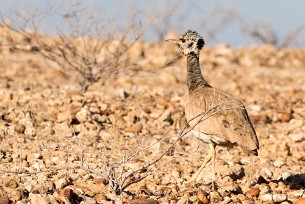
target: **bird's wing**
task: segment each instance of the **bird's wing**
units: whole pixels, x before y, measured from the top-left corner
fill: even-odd
[[[208,135],[217,135],[232,143],[236,143],[245,148],[251,150],[258,149],[259,146],[257,137],[254,129],[249,119],[246,109],[242,103],[231,95],[221,90],[210,87],[205,87],[203,88],[199,88],[193,92],[191,94],[185,108],[186,117],[191,127],[198,131],[202,132]]]

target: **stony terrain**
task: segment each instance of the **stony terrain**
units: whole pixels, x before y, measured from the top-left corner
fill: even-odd
[[[249,156],[237,148],[229,150],[217,146],[217,190],[211,191],[211,168],[209,164],[205,171],[205,178],[194,187],[187,186],[187,182],[200,165],[208,149],[206,145],[189,134],[176,141],[181,132],[178,123],[187,93],[185,82],[186,74],[186,62],[183,57],[170,66],[164,67],[164,62],[178,54],[175,48],[161,43],[138,43],[130,52],[130,58],[138,63],[142,69],[137,71],[124,71],[118,75],[106,78],[90,87],[86,93],[82,94],[77,83],[66,76],[60,68],[44,59],[36,52],[30,50],[18,52],[5,47],[0,50],[0,176],[0,203],[132,203],[136,204],[179,203],[305,203],[305,50],[286,49],[280,50],[268,45],[249,48],[230,48],[224,45],[203,49],[201,63],[203,72],[207,80],[214,86],[229,92],[244,102],[258,134],[260,144],[259,157]],[[131,174],[139,167],[141,170]],[[169,149],[174,142],[173,148]]]

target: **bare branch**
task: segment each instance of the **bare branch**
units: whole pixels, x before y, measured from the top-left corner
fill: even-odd
[[[265,44],[269,44],[279,48],[284,48],[289,46],[298,41],[299,38],[303,32],[305,28],[305,24],[304,23],[299,26],[286,34],[282,38],[278,33],[271,25],[266,22],[262,21],[246,20],[248,18],[246,18],[240,14],[236,14],[238,15],[238,24],[240,25],[241,31],[251,37],[260,42]]]

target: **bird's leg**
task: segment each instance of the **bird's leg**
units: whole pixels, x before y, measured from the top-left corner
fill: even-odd
[[[212,189],[215,190],[216,175],[215,166],[215,161],[216,155],[215,146],[214,144],[210,144],[212,147],[212,170],[213,176],[212,180],[213,178],[212,185]]]
[[[209,144],[209,152],[207,156],[205,158],[201,166],[191,178],[189,183],[191,184],[189,185],[193,185],[195,184],[198,177],[200,178],[202,177],[201,173],[203,169],[204,169],[206,165],[213,157],[214,154],[215,156],[215,145],[213,144]],[[200,177],[198,176],[201,175]]]
[[[210,142],[209,146],[209,150],[210,148],[209,152],[212,165],[212,187],[214,191],[215,189],[216,173],[215,168],[215,159],[216,157],[215,144],[211,144]],[[198,177],[198,180],[202,178],[203,176],[203,172],[202,172],[198,175],[197,179]]]

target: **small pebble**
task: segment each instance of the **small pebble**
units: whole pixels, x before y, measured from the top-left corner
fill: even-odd
[[[23,124],[17,124],[15,127],[16,132],[22,134],[25,132],[26,128]]]
[[[45,196],[44,196],[37,194],[30,193],[29,196],[30,203],[49,204],[50,202],[50,201],[49,197]]]
[[[278,158],[273,162],[275,163],[273,163],[275,167],[279,168],[283,166],[284,164],[285,166],[285,163],[282,158]]]
[[[283,194],[273,194],[273,201],[278,203],[281,202],[285,201],[287,198],[287,196]]]
[[[294,134],[290,134],[289,136],[294,142],[299,143],[305,140],[305,135],[302,133],[298,133]]]
[[[21,155],[17,153],[13,153],[11,156],[14,160],[18,159],[20,156]]]
[[[0,197],[0,204],[9,204],[10,202],[9,203],[9,198],[7,197]]]
[[[280,112],[280,117],[281,121],[285,122],[289,122],[291,120],[292,116],[293,115],[289,112],[282,112],[281,114]]]
[[[281,172],[280,178],[279,176],[278,180],[282,179],[285,180],[293,174],[289,172],[283,172],[282,174]]]
[[[264,186],[260,186],[260,194],[263,195],[269,193],[271,189],[270,186],[266,185],[262,185]]]
[[[289,131],[294,130],[300,127],[302,127],[303,123],[304,122],[300,119],[291,119],[288,124],[288,129]]]
[[[301,197],[303,197],[301,196],[305,194],[304,189],[299,189],[301,190],[295,190],[288,192],[288,198],[296,199],[297,198]]]
[[[25,135],[31,136],[35,136],[36,134],[36,129],[32,126],[27,126],[25,131],[24,132]]]
[[[206,192],[202,190],[198,190],[197,196],[199,201],[203,204],[208,204],[209,202],[207,197],[207,193]]]
[[[36,159],[42,159],[42,155],[39,153],[35,153],[33,154]]]
[[[217,203],[221,201],[222,199],[220,195],[217,191],[214,191],[210,193],[210,202],[213,203]]]
[[[260,193],[260,192],[259,188],[252,188],[250,189],[245,193],[246,197],[257,197]]]
[[[5,187],[12,188],[14,189],[18,187],[18,183],[13,179],[9,178],[4,178],[2,182]]]
[[[282,194],[265,194],[261,196],[262,201],[269,202],[282,202],[286,200],[287,199],[286,195]]]
[[[61,189],[68,185],[69,183],[66,178],[59,178],[61,179],[56,179],[58,180],[54,181],[56,188],[57,189]]]
[[[101,202],[106,201],[107,197],[106,198],[105,194],[101,193],[97,194],[96,194],[94,198],[95,198],[95,200],[99,203],[103,203]]]
[[[246,164],[250,164],[251,162],[251,161],[250,157],[245,157],[241,159],[240,162],[241,164],[245,165]]]
[[[261,171],[269,178],[271,178],[273,174],[268,168],[264,167],[264,169],[263,167]]]
[[[305,198],[298,198],[295,202],[294,204],[305,204]]]
[[[227,196],[225,197],[224,197],[221,203],[223,204],[227,204],[231,202],[231,198]]]

